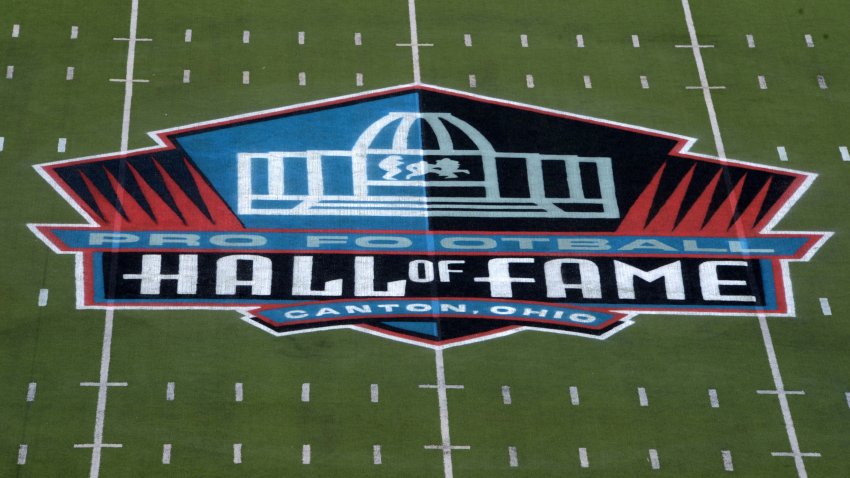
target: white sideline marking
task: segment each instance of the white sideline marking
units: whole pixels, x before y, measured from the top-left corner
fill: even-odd
[[[250,43],[250,31],[246,30],[244,30],[242,36],[242,42],[243,44],[247,44]]]
[[[688,0],[682,0],[682,5],[691,42],[689,46],[692,50],[700,80],[700,87],[702,90],[709,116],[711,128],[713,135],[718,155],[722,159],[726,159],[726,155],[725,150],[721,136],[709,84],[701,54],[701,50],[694,24],[690,7]]]
[[[808,48],[813,48],[814,46],[813,38],[812,38],[811,34],[805,34],[804,36],[805,42]]]
[[[298,78],[298,82],[299,86],[306,86],[306,73],[304,72],[299,72]]]
[[[67,140],[67,138],[59,138],[57,144],[57,152],[62,153],[66,152]]]
[[[650,449],[649,452],[649,458],[652,470],[656,470],[660,469],[660,463],[657,450],[655,449]]]
[[[20,33],[20,25],[18,24],[14,24],[12,30],[12,38],[18,38]]]
[[[793,456],[794,458],[799,478],[808,478],[803,459],[804,456],[819,456],[819,454],[803,454],[801,452],[788,401],[784,385],[766,318],[763,314],[759,314],[758,319],[771,371],[786,429],[791,450],[791,454],[781,454],[773,453],[774,456]]]
[[[641,87],[644,89],[649,89],[649,84],[647,76],[641,75],[640,77]]]
[[[734,471],[731,451],[727,450],[722,450],[721,453],[724,467],[724,471]]]
[[[247,85],[250,84],[250,71],[243,71],[242,74],[242,83],[243,85]]]
[[[649,404],[648,399],[645,388],[641,387],[637,389],[639,397],[639,402],[641,407],[648,407]]]
[[[311,461],[311,445],[307,444],[304,444],[302,448],[302,464],[307,465],[309,465]]]
[[[504,405],[510,405],[512,404],[512,400],[509,386],[502,386],[501,391]]]
[[[444,468],[444,478],[453,478],[452,450],[469,450],[470,446],[457,446],[451,444],[447,397],[447,389],[462,389],[463,386],[446,385],[445,368],[442,348],[435,348],[435,353],[436,385],[432,386],[428,385],[420,385],[420,388],[436,388],[438,395],[439,413],[440,415],[441,445],[426,445],[424,449],[434,449],[442,451]]]
[[[74,79],[75,67],[71,66],[68,66],[66,70],[66,81],[69,81]]]
[[[169,382],[167,383],[166,396],[166,400],[169,401],[173,401],[175,398],[175,383],[173,382]]]
[[[382,462],[381,445],[373,445],[373,464],[378,465],[382,464]]]
[[[355,82],[357,87],[358,86],[363,86],[363,74],[361,73],[356,73]]]
[[[746,37],[748,48],[756,48],[755,42],[754,38],[752,34],[747,34]]]
[[[360,32],[356,32],[354,35],[354,42],[355,46],[361,46],[362,44],[362,37]]]
[[[237,382],[234,387],[235,397],[235,401],[238,402],[242,402],[244,398],[244,390],[243,383],[239,382]]]
[[[508,449],[509,459],[509,463],[510,467],[518,467],[518,460],[516,447],[512,446],[511,445]]]
[[[6,79],[13,79],[14,71],[14,66],[12,65],[8,65],[6,69]]]
[[[716,389],[709,389],[708,392],[710,403],[711,408],[719,408],[719,401]]]
[[[185,70],[183,70],[183,84],[190,83],[191,77],[191,71],[187,69]]]
[[[108,386],[126,386],[126,383],[109,382],[108,379],[111,356],[111,346],[113,326],[114,309],[106,309],[105,316],[99,382],[82,382],[80,386],[98,386],[98,395],[92,444],[75,444],[74,448],[92,448],[90,478],[98,478],[100,470],[101,453],[103,448],[121,448],[122,444],[103,444],[103,436]]]
[[[759,88],[763,90],[767,89],[767,86],[765,77],[762,75],[758,75],[758,78]]]
[[[520,37],[520,41],[521,45],[523,48],[527,48],[528,46],[528,38],[526,34],[521,34]]]
[[[845,396],[847,403],[849,409],[850,407],[850,392],[847,392],[845,395]]]
[[[526,77],[526,83],[528,88],[534,88],[534,80],[533,75],[529,74],[527,74]]]
[[[580,464],[581,468],[589,468],[589,462],[588,458],[587,449],[585,448],[580,448],[578,449]]]
[[[192,33],[193,35],[192,29],[186,29],[184,33],[184,41],[185,43],[189,43],[192,42]]]
[[[639,37],[637,34],[633,34],[632,36],[631,34],[632,44],[634,48],[640,48],[640,44]]]
[[[777,146],[777,151],[780,161],[788,161],[788,157],[786,149],[784,146]]]
[[[163,446],[162,457],[162,464],[166,464],[166,465],[171,463],[171,455],[172,445],[170,444],[164,444]]]
[[[831,316],[832,312],[830,304],[828,298],[820,298],[819,300],[823,316]]]
[[[828,87],[826,83],[826,81],[823,75],[817,75],[817,79],[818,83],[820,89],[827,89]]]
[[[839,149],[841,156],[843,161],[848,162],[850,162],[850,152],[848,152],[848,147],[846,146],[840,146]],[[2,151],[2,138],[0,138],[0,151]]]
[[[467,47],[471,47],[472,45],[472,38],[470,34],[464,34],[464,45]]]
[[[578,389],[576,386],[571,386],[569,389],[571,401],[572,406],[578,406],[580,403],[580,399]]]
[[[26,444],[20,444],[19,446],[17,462],[18,465],[25,465],[26,463],[28,449],[28,445]]]
[[[475,74],[470,74],[468,78],[469,78],[469,84],[470,88],[476,88],[477,86],[477,79]]]
[[[37,302],[39,307],[44,307],[47,305],[49,292],[47,288],[42,288],[39,292],[38,298],[38,302]]]
[[[36,395],[37,388],[37,384],[36,382],[32,382],[28,384],[28,388],[26,397],[26,401],[29,402],[34,402]]]
[[[299,32],[298,33],[298,44],[300,45],[304,45],[305,43],[305,32],[301,31]]]
[[[371,384],[370,389],[370,399],[372,403],[378,403],[379,401],[379,388],[378,384]]]
[[[591,89],[592,87],[591,77],[588,75],[584,75],[583,77],[584,85],[586,89]]]
[[[304,402],[309,402],[310,400],[310,383],[303,383],[301,389],[301,401]]]
[[[584,48],[585,46],[584,38],[582,34],[578,34],[577,36],[576,34],[576,39],[577,47],[580,48]]]
[[[74,40],[78,38],[79,31],[78,26],[73,26],[71,27],[70,38],[72,40]]]
[[[5,144],[5,137],[1,136],[0,137],[0,152],[2,152],[4,148]]]
[[[240,443],[235,443],[237,444],[233,444],[233,463],[236,464],[241,464],[242,460],[242,444]]]

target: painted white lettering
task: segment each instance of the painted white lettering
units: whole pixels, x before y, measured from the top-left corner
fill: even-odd
[[[644,271],[625,263],[618,261],[614,261],[615,269],[616,281],[618,289],[618,297],[622,299],[635,299],[635,294],[634,279],[637,278],[647,282],[653,282],[663,278],[666,292],[666,298],[670,300],[685,300],[685,293],[682,273],[681,262],[678,261],[662,266],[650,271]]]
[[[332,308],[326,307],[322,307],[324,308],[320,308],[316,313],[316,316],[319,317],[327,315],[340,315],[340,313],[334,309]]]
[[[465,313],[467,309],[466,304],[458,304],[440,303],[440,312],[452,312]]]
[[[536,242],[542,242],[544,243],[549,242],[549,238],[511,238],[507,237],[502,239],[503,242],[516,242],[520,250],[533,250]]]
[[[323,289],[313,289],[313,256],[294,256],[293,261],[292,288],[292,294],[296,296],[342,296],[343,279],[336,279],[325,282]]]
[[[375,282],[374,256],[356,256],[354,266],[355,276],[354,280],[355,296],[365,297],[404,296],[407,280],[402,280],[392,281],[387,284],[387,289],[383,291],[375,290]]]
[[[89,235],[89,245],[98,245],[122,243],[131,243],[138,242],[139,236],[127,233],[93,233]]]
[[[162,256],[157,254],[144,254],[142,257],[141,274],[123,274],[123,280],[140,280],[140,294],[147,295],[156,295],[160,293],[162,280],[173,280],[177,282],[177,293],[183,295],[195,294],[197,290],[198,274],[198,256],[193,254],[179,255],[177,274],[163,274],[161,264]]]
[[[359,306],[349,305],[344,307],[347,314],[351,314],[362,313],[360,314],[372,313],[371,305],[365,305]]]
[[[408,274],[410,280],[417,283],[424,283],[433,282],[434,278],[434,263],[428,260],[414,260],[409,263]]]
[[[767,253],[772,253],[776,251],[773,249],[750,249],[746,247],[746,241],[730,241],[730,251],[734,253],[752,254]]]
[[[355,244],[360,247],[367,248],[386,248],[390,249],[399,248],[406,248],[411,246],[412,242],[409,238],[394,236],[363,236],[355,239]]]
[[[512,264],[527,264],[534,263],[534,258],[497,258],[488,261],[488,271],[489,275],[486,277],[478,277],[474,278],[474,282],[486,282],[490,283],[490,293],[492,297],[499,297],[508,298],[513,297],[512,283],[534,283],[534,278],[519,278],[511,277],[509,267]]]
[[[460,265],[465,264],[466,261],[462,260],[442,260],[438,262],[438,274],[440,282],[450,282],[450,275],[454,273],[461,273],[464,272],[460,269],[452,269],[450,265]]]
[[[215,235],[210,238],[210,243],[214,245],[225,247],[254,247],[266,245],[267,240],[264,236],[256,235],[230,234],[222,234],[220,235]]]
[[[699,273],[702,295],[705,300],[722,301],[747,302],[756,302],[756,298],[751,295],[728,295],[721,293],[720,286],[746,286],[747,282],[744,280],[720,279],[718,275],[718,267],[748,267],[747,261],[707,261],[699,265]]]
[[[683,240],[683,248],[685,252],[726,252],[726,249],[722,248],[704,248],[700,247],[697,240]]]
[[[289,310],[284,313],[284,316],[288,319],[301,319],[306,318],[310,315],[305,311],[301,310]]]
[[[235,295],[238,286],[250,286],[252,295],[271,295],[272,267],[272,261],[266,257],[255,255],[230,255],[219,258],[216,263],[216,295]],[[240,263],[249,263],[251,267],[251,279],[238,279],[238,271]]]
[[[320,247],[326,244],[332,245],[337,244],[345,244],[349,241],[347,236],[318,236],[308,235],[306,241],[307,247]]]
[[[446,249],[463,249],[467,250],[488,249],[493,249],[497,247],[497,243],[494,239],[479,237],[449,237],[441,240],[440,245]]]
[[[163,234],[151,234],[149,240],[150,245],[155,246],[163,246],[169,244],[179,244],[189,246],[200,246],[200,235],[194,234],[187,234],[165,233]]]
[[[602,250],[610,250],[611,248],[608,239],[588,238],[562,238],[557,240],[558,249],[563,250],[589,250],[593,251]]]
[[[602,291],[598,267],[591,261],[583,259],[560,259],[547,261],[544,266],[544,270],[547,290],[547,297],[552,298],[567,298],[566,289],[576,289],[581,290],[582,298],[588,298],[597,299],[602,297]],[[564,264],[578,265],[579,283],[565,283],[562,271]]]
[[[671,252],[676,252],[676,249],[656,239],[639,239],[628,243],[628,244],[619,249],[623,251],[640,250],[655,250]]]

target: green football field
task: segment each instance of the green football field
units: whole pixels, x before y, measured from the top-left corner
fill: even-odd
[[[834,0],[654,0],[643,1],[505,0],[274,0],[179,2],[160,0],[0,0],[0,305],[0,477],[162,477],[275,476],[360,477],[643,476],[850,477],[850,302],[848,268],[850,146],[850,3]],[[529,331],[446,349],[422,347],[345,329],[277,337],[242,321],[235,310],[78,310],[74,255],[57,255],[31,232],[27,224],[81,224],[85,221],[32,167],[37,164],[153,146],[150,131],[415,82],[695,137],[694,152],[819,174],[817,178],[776,227],[780,231],[822,231],[835,233],[809,261],[790,263],[795,317],[637,315],[632,325],[605,340]]]

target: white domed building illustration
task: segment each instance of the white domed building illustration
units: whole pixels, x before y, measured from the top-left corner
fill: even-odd
[[[620,218],[614,187],[611,158],[544,154],[533,152],[500,152],[471,124],[449,113],[413,112],[392,112],[372,123],[359,137],[350,151],[314,150],[295,152],[238,153],[238,213],[250,215],[327,215],[465,217],[509,218],[513,217],[588,218]],[[346,162],[332,174],[325,173],[337,160]]]

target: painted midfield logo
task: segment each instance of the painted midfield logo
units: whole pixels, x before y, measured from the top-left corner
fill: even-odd
[[[531,329],[604,338],[627,326],[638,313],[725,315],[794,314],[787,262],[808,259],[829,235],[824,233],[775,233],[772,228],[815,178],[811,174],[690,154],[690,138],[428,86],[406,86],[161,131],[153,135],[157,148],[40,165],[36,168],[88,221],[87,226],[33,225],[32,230],[57,252],[77,254],[78,307],[237,309],[248,322],[279,335],[343,327],[426,345],[463,343]]]

